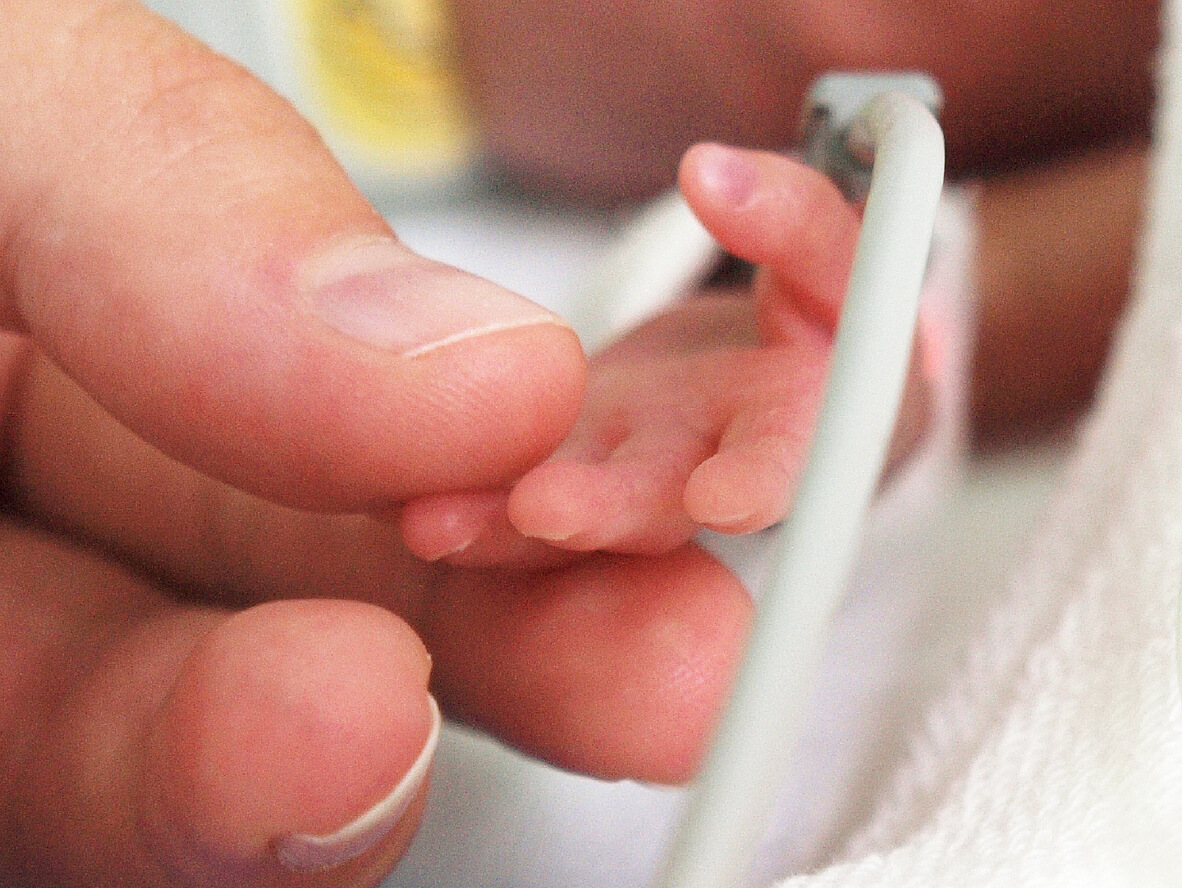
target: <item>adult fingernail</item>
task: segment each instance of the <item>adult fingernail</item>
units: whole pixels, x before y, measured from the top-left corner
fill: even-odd
[[[569,542],[575,537],[578,532],[577,530],[561,528],[541,528],[543,529],[533,530],[528,532],[520,531],[522,535],[527,537],[551,544],[558,545]]]
[[[440,711],[434,699],[429,697],[432,716],[432,725],[426,742],[420,754],[394,790],[376,805],[358,818],[330,835],[320,836],[298,834],[285,837],[276,845],[276,855],[283,866],[292,871],[305,872],[324,870],[354,859],[372,848],[393,830],[418,794],[429,772],[438,743],[442,721]]]
[[[735,148],[717,144],[706,144],[698,147],[698,173],[701,186],[715,201],[733,207],[740,207],[748,201],[755,191],[758,180],[758,169],[749,153]]]
[[[373,236],[338,241],[304,267],[300,282],[319,315],[337,331],[372,346],[412,358],[449,344],[490,333],[537,324],[569,325],[558,316],[501,287],[446,266],[417,258],[392,238]]]

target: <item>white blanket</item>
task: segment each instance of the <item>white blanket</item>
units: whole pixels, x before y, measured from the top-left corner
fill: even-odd
[[[1165,52],[1155,160],[1156,180],[1134,305],[1126,321],[1101,398],[1046,526],[966,667],[930,713],[926,725],[869,827],[848,845],[843,864],[783,883],[794,888],[921,886],[1171,886],[1182,884],[1182,717],[1178,681],[1177,624],[1182,575],[1182,138],[1178,43],[1171,40]]]

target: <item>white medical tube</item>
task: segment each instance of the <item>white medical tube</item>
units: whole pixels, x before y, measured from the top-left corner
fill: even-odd
[[[744,883],[800,733],[800,720],[814,688],[832,617],[845,592],[858,550],[864,517],[880,477],[908,369],[918,304],[943,177],[943,137],[935,118],[919,100],[900,93],[886,93],[871,101],[852,124],[847,145],[855,156],[873,153],[873,172],[849,287],[837,333],[825,400],[792,513],[781,527],[777,563],[760,598],[744,663],[667,862],[656,883],[659,888],[736,888]]]

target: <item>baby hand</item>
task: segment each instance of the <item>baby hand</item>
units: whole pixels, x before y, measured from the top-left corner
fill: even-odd
[[[832,340],[858,235],[858,214],[823,175],[785,156],[699,144],[684,156],[680,174],[681,189],[694,211],[724,249],[760,267],[750,292],[704,291],[636,329],[592,359],[588,391],[576,428],[548,460],[525,474],[507,491],[462,493],[418,499],[405,507],[399,519],[408,546],[421,557],[468,565],[554,563],[581,552],[654,553],[675,549],[704,527],[730,534],[760,530],[784,518],[805,458],[823,391]],[[897,456],[923,425],[912,418],[893,452]],[[906,402],[912,414],[925,401],[912,383]]]

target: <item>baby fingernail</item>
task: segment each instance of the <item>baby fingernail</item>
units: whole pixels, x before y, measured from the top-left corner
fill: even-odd
[[[343,334],[377,348],[412,357],[458,341],[513,328],[546,323],[568,326],[559,317],[507,290],[454,269],[417,258],[392,238],[373,236],[339,241],[304,267],[299,283],[324,321]]]
[[[380,842],[398,823],[416,797],[426,778],[435,754],[441,729],[442,719],[438,706],[433,698],[429,698],[432,717],[432,725],[426,742],[420,754],[394,790],[376,805],[351,823],[329,835],[321,836],[298,834],[286,837],[277,844],[275,852],[282,865],[291,871],[306,872],[328,869],[360,856]]]
[[[743,206],[755,192],[758,180],[758,169],[749,153],[735,148],[717,144],[705,144],[695,149],[698,153],[698,174],[701,187],[716,201],[734,207]]]

